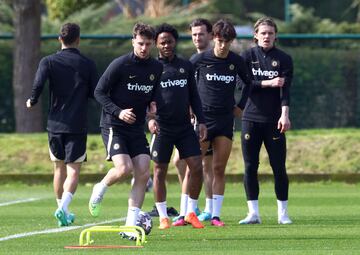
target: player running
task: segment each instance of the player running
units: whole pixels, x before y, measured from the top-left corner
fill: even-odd
[[[127,176],[133,173],[134,179],[128,201],[128,210],[125,226],[135,226],[136,221],[144,200],[146,185],[150,175],[149,170],[150,159],[148,142],[147,142],[144,130],[146,111],[153,100],[155,92],[159,84],[162,71],[162,64],[150,57],[150,51],[153,45],[155,33],[153,28],[147,24],[137,23],[133,29],[133,40],[132,38],[133,51],[114,60],[109,66],[100,79],[95,91],[95,97],[103,107],[100,124],[101,128],[102,136],[107,153],[107,159],[113,161],[114,165],[100,182],[95,185],[89,202],[89,209],[92,216],[98,216],[100,212],[100,206],[107,188]]]
[[[201,190],[202,178],[202,171],[201,154],[199,140],[202,141],[206,138],[206,128],[202,112],[200,99],[197,91],[193,67],[190,62],[180,58],[175,54],[175,50],[178,38],[178,33],[176,29],[168,24],[162,24],[156,28],[156,45],[159,51],[159,60],[164,67],[159,88],[156,93],[155,99],[157,108],[156,119],[158,127],[153,119],[148,122],[149,129],[153,135],[151,147],[151,155],[154,162],[154,192],[157,209],[159,213],[160,223],[159,229],[165,229],[171,226],[169,218],[167,214],[166,197],[166,187],[165,183],[168,166],[174,146],[178,149],[180,158],[184,159],[189,168],[189,175],[188,188],[189,192],[188,209],[185,221],[191,224],[195,228],[201,228],[205,227],[199,221],[195,213],[198,197]],[[191,125],[189,109],[190,105],[199,123],[199,139]]]
[[[239,116],[245,105],[251,81],[244,61],[241,57],[230,50],[231,44],[236,37],[236,32],[233,26],[229,21],[221,19],[213,25],[214,48],[194,56],[190,59],[196,68],[198,90],[202,103],[202,107],[208,130],[207,140],[201,143],[202,151],[206,151],[211,142],[213,149],[213,169],[214,177],[212,189],[213,193],[213,203],[211,225],[223,227],[224,223],[220,218],[221,210],[224,196],[225,184],[225,168],[231,151],[232,145],[234,116]],[[244,83],[240,102],[235,106],[234,92],[237,81],[237,75],[241,78]]]
[[[26,104],[29,109],[37,103],[46,81],[49,81],[49,109],[47,125],[50,157],[54,164],[54,170],[53,185],[58,207],[54,214],[57,220],[59,226],[67,226],[74,222],[75,215],[69,212],[68,207],[72,200],[78,184],[79,174],[82,162],[86,161],[87,121],[87,103],[89,97],[93,97],[93,93],[97,82],[97,70],[94,62],[82,55],[78,49],[80,38],[80,28],[77,24],[71,23],[66,23],[61,28],[59,36],[59,40],[61,44],[61,51],[43,58],[40,62],[33,85],[31,98],[27,100]]]
[[[259,187],[258,179],[259,153],[263,142],[265,146],[274,175],[275,183],[275,191],[277,199],[278,211],[278,224],[291,224],[287,209],[289,184],[285,166],[286,156],[286,143],[285,132],[290,129],[289,110],[289,106],[290,96],[289,91],[292,80],[293,72],[293,67],[292,58],[275,46],[277,27],[274,21],[271,18],[265,17],[258,20],[254,26],[254,40],[257,46],[246,51],[242,54],[252,75],[252,87],[250,95],[243,113],[242,122],[242,133],[241,137],[244,162],[245,166],[244,185],[247,197],[247,202],[249,210],[247,217],[239,222],[239,224],[252,224],[261,223],[258,205]]]

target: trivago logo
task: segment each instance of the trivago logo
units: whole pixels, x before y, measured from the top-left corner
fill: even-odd
[[[278,76],[279,75],[278,71],[269,71],[267,70],[263,71],[259,68],[257,69],[252,68],[252,71],[253,75],[258,76],[265,76],[271,79]]]
[[[144,93],[148,93],[153,90],[153,85],[139,85],[138,83],[134,84],[129,83],[127,84],[128,90],[137,91],[143,91]]]
[[[222,81],[228,84],[229,83],[235,80],[235,77],[230,75],[218,75],[215,73],[213,74],[206,74],[206,79],[209,81]]]
[[[178,86],[183,87],[187,85],[187,79],[173,80],[168,79],[167,81],[161,81],[160,84],[162,88],[173,87]]]

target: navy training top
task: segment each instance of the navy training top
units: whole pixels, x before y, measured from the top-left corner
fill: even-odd
[[[266,52],[260,47],[260,46],[256,46],[243,52],[242,56],[243,56],[252,76],[252,83],[248,101],[244,110],[242,119],[244,120],[267,123],[274,123],[278,121],[281,115],[281,106],[289,106],[290,100],[290,94],[289,92],[292,81],[293,73],[293,64],[291,56],[287,55],[286,53],[275,47]],[[285,82],[283,88],[273,88],[269,87],[265,88],[261,87],[261,80],[270,80],[277,77],[285,77]]]
[[[38,99],[42,92],[47,79],[49,82],[49,105],[47,125],[47,130],[56,133],[87,133],[87,107],[88,97],[94,97],[93,93],[98,80],[96,67],[94,62],[81,54],[79,50],[75,48],[66,48],[54,54],[42,58],[38,67],[32,89],[32,93],[30,99],[31,105],[35,105],[38,101]]]
[[[195,67],[198,91],[202,102],[202,108],[204,113],[210,113],[214,115],[220,115],[232,112],[235,105],[234,92],[237,82],[237,76],[240,77],[243,82],[240,101],[237,105],[239,108],[244,109],[250,87],[251,80],[243,58],[230,50],[227,58],[219,58],[214,55],[213,48],[204,52],[192,56],[190,60],[194,65]]]
[[[171,61],[167,59],[158,58],[163,65],[164,68],[162,74],[159,88],[156,93],[157,115],[157,120],[160,124],[177,125],[191,124],[189,108],[191,106],[193,112],[197,118],[199,123],[203,123],[205,122],[201,107],[201,101],[197,90],[194,73],[194,69],[190,61],[175,56]]]
[[[100,127],[112,127],[116,126],[125,127],[139,127],[144,126],[147,107],[151,101],[154,101],[154,94],[159,84],[163,66],[158,61],[150,57],[146,59],[140,59],[132,52],[114,59],[99,80],[94,93],[97,101],[103,106],[100,123]],[[133,108],[133,112],[136,116],[136,120],[133,124],[129,124],[119,119],[120,110]]]

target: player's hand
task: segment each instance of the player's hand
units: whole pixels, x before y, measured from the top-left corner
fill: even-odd
[[[154,119],[150,119],[152,120],[149,120],[148,124],[148,128],[151,133],[154,134],[159,134],[160,130],[159,126],[156,120]]]
[[[199,124],[199,138],[200,142],[202,142],[206,140],[207,136],[207,128],[205,124]]]
[[[285,78],[281,77],[277,77],[271,80],[271,87],[283,87],[285,80]]]
[[[154,101],[150,102],[149,106],[148,113],[155,115],[157,111],[156,103],[157,102]]]
[[[29,98],[26,102],[26,106],[27,108],[31,108],[32,106],[31,101]]]
[[[277,127],[280,131],[280,133],[284,133],[291,128],[291,123],[289,118],[287,117],[289,116],[284,116],[284,115],[283,113],[278,121],[278,123]]]
[[[196,123],[196,117],[192,112],[190,115],[190,120],[192,125],[195,125]]]
[[[125,109],[121,111],[119,115],[119,119],[120,119],[129,124],[133,124],[136,120],[136,115],[132,112],[133,110],[133,108],[129,108],[131,109]]]
[[[233,113],[234,117],[239,118],[242,116],[242,112],[241,108],[237,107],[239,106],[234,106]]]

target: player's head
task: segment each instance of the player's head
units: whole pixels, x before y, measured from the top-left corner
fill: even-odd
[[[277,26],[273,19],[269,17],[263,17],[259,19],[255,22],[254,29],[254,41],[261,47],[265,49],[265,50],[270,49],[274,46],[276,40],[277,30]]]
[[[198,52],[201,52],[209,48],[210,48],[210,44],[212,37],[212,25],[207,19],[199,18],[194,20],[190,23],[189,28],[191,32],[192,40]]]
[[[141,23],[139,22],[134,25],[133,30],[133,35],[132,44],[134,48],[134,54],[138,57],[142,59],[147,59],[150,55],[151,48],[153,44],[155,36],[155,32],[153,27],[147,24]]]
[[[214,47],[214,51],[216,55],[222,57],[226,57],[230,49],[231,44],[232,42],[236,37],[236,32],[234,27],[230,21],[223,19],[218,20],[213,26]]]
[[[155,39],[156,45],[159,51],[159,56],[163,58],[171,58],[174,54],[176,46],[177,41],[179,36],[177,30],[172,26],[168,24],[164,23],[156,27],[155,32]]]
[[[59,40],[63,45],[68,46],[75,46],[79,43],[80,35],[80,26],[74,23],[65,23],[61,28],[59,34]]]

